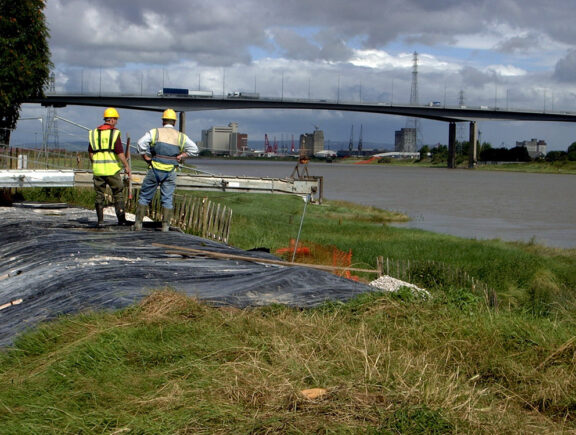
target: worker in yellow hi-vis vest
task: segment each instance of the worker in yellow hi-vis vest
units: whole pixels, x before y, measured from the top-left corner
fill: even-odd
[[[160,187],[162,211],[162,231],[169,231],[173,208],[173,194],[176,187],[176,170],[185,159],[198,154],[198,147],[187,135],[175,129],[177,117],[175,111],[167,108],[162,115],[163,127],[149,130],[145,135],[138,140],[138,152],[148,164],[149,169],[142,183],[137,206],[134,230],[141,230],[143,220],[147,207],[151,202],[158,187]]]
[[[103,211],[105,203],[106,186],[110,186],[112,193],[118,224],[126,225],[125,210],[125,204],[123,194],[124,187],[120,172],[124,168],[127,176],[131,178],[131,171],[125,155],[121,139],[121,132],[116,127],[119,117],[117,110],[113,108],[107,108],[104,112],[104,124],[89,132],[89,154],[92,165],[94,186],[96,193],[95,207],[98,221],[97,226],[102,227],[104,223]]]

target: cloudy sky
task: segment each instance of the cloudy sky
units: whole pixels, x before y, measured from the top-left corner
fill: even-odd
[[[255,91],[266,97],[307,98],[349,101],[409,103],[414,52],[418,52],[418,97],[421,104],[439,100],[444,105],[490,106],[548,111],[576,111],[576,2],[570,0],[334,0],[104,0],[47,0],[46,13],[57,92],[82,93],[116,93],[152,95],[164,86],[210,90],[219,95],[234,91]],[[263,140],[265,133],[281,142],[319,127],[324,130],[328,148],[340,141],[347,144],[353,125],[356,144],[361,125],[364,142],[383,148],[394,143],[394,131],[407,125],[405,117],[341,112],[244,110],[192,112],[187,115],[187,134],[198,141],[202,129],[235,121],[251,140]],[[551,149],[565,150],[576,138],[576,126],[558,123],[480,122],[481,140],[490,142],[495,147],[515,145],[515,140],[545,139]],[[45,116],[46,109],[24,104],[19,125],[12,138],[13,144],[41,141],[41,123],[30,118]],[[120,129],[135,139],[159,123],[158,114],[121,110]],[[58,115],[92,129],[101,122],[102,108],[58,108]],[[421,121],[423,144],[448,143],[448,129],[445,123]],[[77,141],[86,138],[83,129],[59,121],[59,141]]]

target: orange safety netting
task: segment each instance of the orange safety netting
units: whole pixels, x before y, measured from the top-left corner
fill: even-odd
[[[351,248],[348,252],[341,250],[334,246],[323,245],[310,242],[304,242],[300,241],[297,247],[295,239],[291,239],[289,247],[277,249],[275,253],[289,260],[294,256],[295,262],[299,262],[312,264],[331,265],[334,267],[333,273],[337,275],[345,277],[349,279],[357,280],[357,277],[353,276],[347,268],[351,267],[352,261],[352,252]],[[296,255],[293,254],[296,249]]]
[[[370,158],[369,159],[356,162],[354,163],[357,164],[369,164],[380,158],[378,157],[374,157],[374,156]]]

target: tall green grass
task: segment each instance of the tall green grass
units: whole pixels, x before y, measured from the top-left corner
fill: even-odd
[[[489,311],[479,301],[451,292],[435,291],[433,299],[416,301],[401,295],[366,294],[345,304],[329,304],[316,309],[298,310],[277,306],[251,310],[213,309],[169,290],[155,293],[139,305],[118,313],[77,315],[46,325],[20,338],[12,350],[0,356],[0,424],[5,433],[441,433],[557,433],[575,431],[576,378],[573,357],[576,346],[573,329],[560,322],[519,313]],[[309,388],[324,388],[327,394],[309,401],[301,392]]]

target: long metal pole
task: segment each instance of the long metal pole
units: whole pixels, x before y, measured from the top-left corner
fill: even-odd
[[[307,205],[310,200],[311,199],[310,194],[307,194],[303,211],[300,223],[296,241],[295,244],[292,259],[291,261],[294,263],[300,236],[306,211]]]
[[[90,128],[84,126],[74,122],[61,117],[59,116],[54,117],[65,122],[66,122],[83,129],[87,131],[90,131]]]

